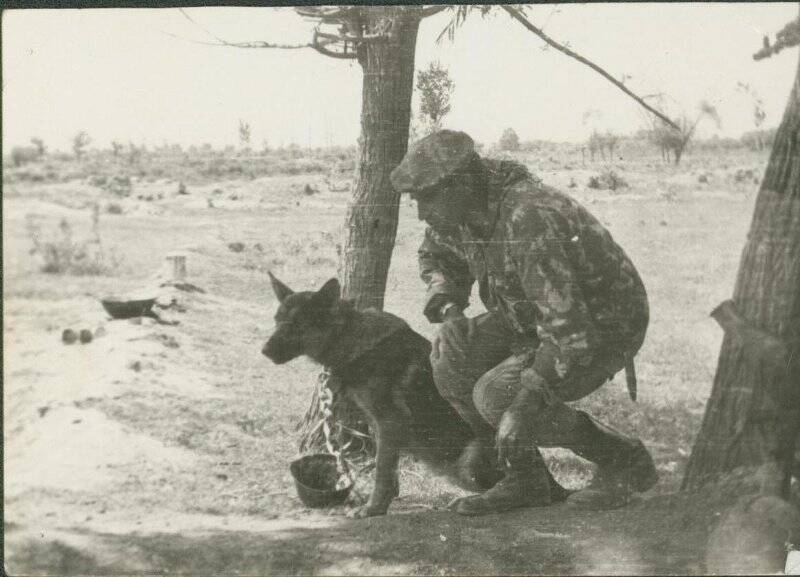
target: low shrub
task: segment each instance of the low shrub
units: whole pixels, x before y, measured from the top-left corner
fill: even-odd
[[[130,176],[126,175],[115,175],[108,180],[105,185],[105,189],[112,194],[119,197],[126,197],[130,196],[133,190],[132,182]]]
[[[40,271],[49,274],[66,274],[78,276],[91,276],[107,274],[117,268],[119,263],[113,253],[108,255],[104,251],[98,229],[99,221],[99,205],[94,205],[92,213],[92,224],[93,238],[75,240],[71,224],[65,219],[61,220],[57,232],[45,236],[41,228],[29,214],[27,221],[28,235],[33,245],[31,255],[38,255],[41,260]]]
[[[590,177],[587,184],[588,188],[598,190],[610,190],[614,191],[618,189],[629,187],[629,184],[620,176],[614,171],[609,169],[602,172],[598,175]]]
[[[92,186],[99,187],[103,187],[107,185],[108,179],[107,175],[101,174],[94,174],[89,177],[88,183]]]

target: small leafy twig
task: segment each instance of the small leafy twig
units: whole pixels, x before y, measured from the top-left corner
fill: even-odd
[[[763,45],[761,49],[753,55],[753,60],[759,60],[768,58],[786,48],[800,45],[800,15],[797,19],[788,23],[783,29],[776,33],[776,43],[770,44],[769,37],[765,35],[763,39]]]

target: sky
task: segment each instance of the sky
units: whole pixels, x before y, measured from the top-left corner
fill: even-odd
[[[354,145],[358,137],[362,74],[357,62],[331,59],[310,50],[239,49],[194,43],[213,40],[203,29],[229,41],[309,42],[313,24],[286,8],[185,8],[193,23],[176,8],[143,9],[7,10],[2,13],[3,148],[27,144],[31,137],[42,137],[50,149],[69,149],[72,136],[85,129],[97,147],[108,147],[112,140],[155,146],[167,143],[223,146],[238,143],[239,118],[251,124],[253,146],[259,148],[265,139],[272,148],[296,143],[301,146]],[[723,125],[701,124],[699,135],[737,136],[753,127],[752,99],[736,90],[737,81],[749,83],[764,101],[767,127],[779,123],[797,67],[797,50],[789,50],[759,63],[751,60],[765,33],[773,34],[798,15],[798,3],[669,4],[578,4],[533,6],[529,17],[548,34],[596,62],[618,78],[627,75],[626,85],[639,94],[665,93],[672,113],[695,114],[701,99],[717,106]],[[469,132],[478,142],[495,143],[504,129],[512,126],[523,140],[581,141],[594,129],[630,133],[644,126],[641,108],[596,72],[552,49],[499,10],[485,19],[474,13],[452,41],[435,42],[450,17],[447,11],[422,21],[415,56],[418,70],[435,60],[448,68],[455,84],[451,111],[444,126]]]

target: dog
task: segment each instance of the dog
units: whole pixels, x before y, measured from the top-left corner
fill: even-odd
[[[473,491],[483,491],[493,486],[503,475],[494,450],[478,440],[470,427],[440,395],[434,384],[429,357],[431,350],[430,342],[414,331],[401,319],[389,313],[375,310],[357,311],[350,302],[340,299],[340,285],[335,278],[328,281],[317,291],[295,292],[269,272],[271,284],[280,305],[275,316],[276,327],[261,352],[276,364],[282,364],[304,355],[330,369],[330,380],[364,412],[375,439],[376,459],[374,488],[366,504],[355,510],[353,516],[358,518],[385,514],[391,502],[399,493],[397,470],[400,451],[404,449],[461,487]],[[566,491],[550,477],[555,488]]]

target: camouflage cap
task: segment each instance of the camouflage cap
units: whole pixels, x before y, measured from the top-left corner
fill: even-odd
[[[473,140],[466,133],[448,130],[441,130],[422,139],[409,150],[401,162],[390,174],[390,181],[395,190],[402,193],[423,190],[431,187],[463,168],[475,154]]]

